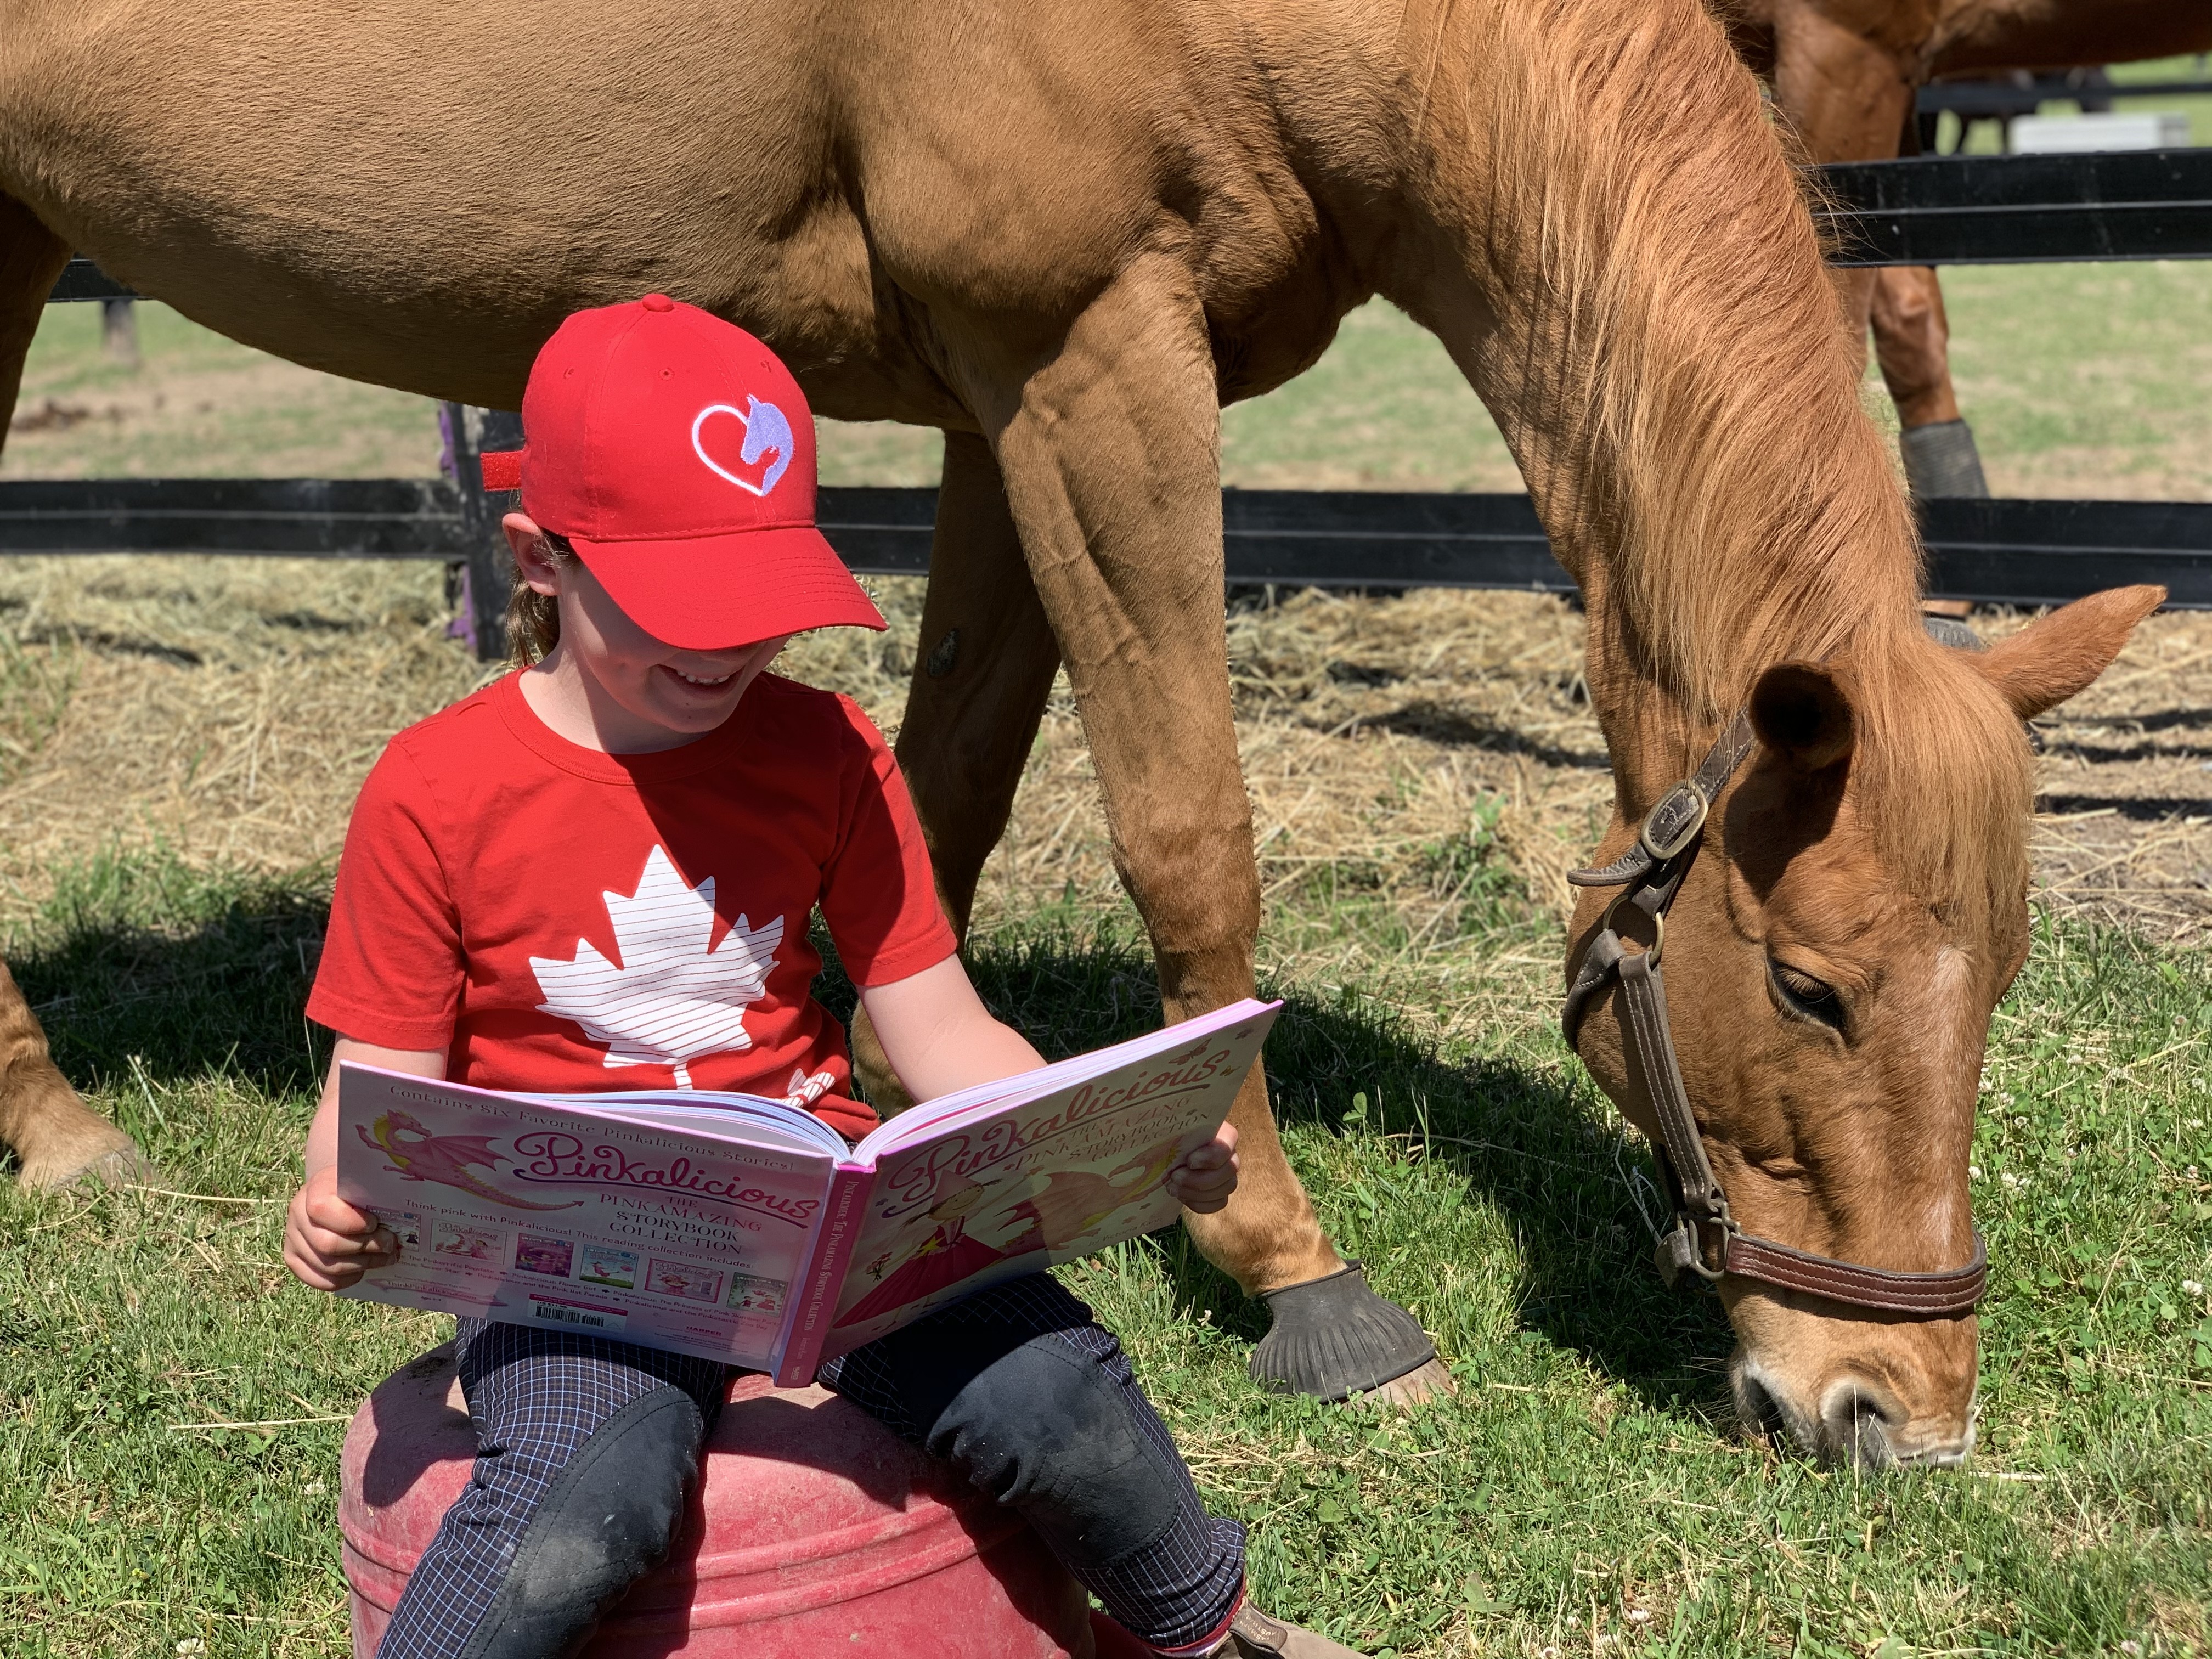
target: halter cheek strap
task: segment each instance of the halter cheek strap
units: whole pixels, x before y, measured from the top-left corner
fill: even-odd
[[[1660,1159],[1676,1200],[1673,1226],[1659,1241],[1656,1259],[1662,1276],[1672,1285],[1686,1270],[1714,1283],[1731,1275],[1856,1307],[1929,1318],[1971,1312],[1984,1294],[1987,1269],[1985,1243],[1977,1230],[1972,1261],[1960,1268],[1935,1273],[1904,1273],[1862,1266],[1745,1233],[1734,1218],[1706,1152],[1677,1063],[1662,975],[1666,916],[1698,854],[1710,808],[1756,744],[1747,711],[1739,711],[1722,732],[1694,775],[1671,787],[1646,816],[1635,844],[1612,865],[1570,872],[1569,882],[1584,887],[1621,887],[1583,957],[1562,1010],[1562,1025],[1571,1046],[1589,1003],[1609,980],[1617,980],[1625,1017],[1625,1056],[1650,1101],[1661,1130]],[[1650,945],[1631,950],[1620,932],[1622,921],[1640,921],[1651,938]]]

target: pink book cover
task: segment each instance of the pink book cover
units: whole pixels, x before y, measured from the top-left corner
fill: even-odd
[[[1000,1280],[1073,1260],[1174,1222],[1180,1209],[1164,1187],[1168,1170],[1216,1133],[1280,1006],[1249,1000],[1146,1036],[913,1108],[850,1149],[821,1121],[776,1100],[682,1091],[563,1097],[510,1094],[349,1065],[341,1069],[339,1192],[393,1230],[401,1254],[343,1295],[497,1320],[584,1331],[771,1371],[785,1387],[805,1382],[819,1364]]]

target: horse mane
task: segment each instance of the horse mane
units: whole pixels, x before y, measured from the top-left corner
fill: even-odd
[[[1486,162],[1492,210],[1478,257],[1490,261],[1502,310],[1497,341],[1475,351],[1485,397],[1517,405],[1506,422],[1540,511],[1590,598],[1594,623],[1685,716],[1698,748],[1745,698],[1760,671],[1790,659],[1848,660],[1857,692],[1856,809],[1908,890],[1933,902],[2015,902],[2024,879],[2030,760],[2017,721],[1965,654],[1934,645],[1920,627],[1918,543],[1907,498],[1885,444],[1859,399],[1859,373],[1797,168],[1753,76],[1694,0],[1462,0],[1461,70],[1471,93],[1460,120]]]

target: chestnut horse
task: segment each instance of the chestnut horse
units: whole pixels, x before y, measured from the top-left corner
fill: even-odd
[[[2199,0],[1722,0],[1740,52],[1768,80],[1811,159],[1820,162],[1885,159],[1918,150],[1914,94],[1941,77],[2002,70],[2065,68],[2212,51],[2212,9]],[[1987,495],[1978,452],[1960,409],[1948,366],[1948,328],[1936,271],[1926,266],[1839,272],[1848,316],[1862,340],[1870,319],[1876,356],[1904,429],[1903,454],[1911,487],[1919,495]]]
[[[1218,412],[1310,367],[1349,309],[1380,293],[1435,332],[1497,418],[1590,615],[1589,680],[1617,781],[1608,856],[1746,703],[1763,711],[1759,752],[1719,803],[1671,921],[1674,1038],[1706,1147],[1746,1227],[1796,1246],[1892,1271],[1954,1268],[1973,1249],[1966,1165],[1986,1021],[2026,951],[2029,757],[2021,722],[2094,679],[2160,595],[2134,589],[2071,605],[1978,659],[1942,651],[1920,633],[1911,515],[1868,418],[1813,225],[1755,82],[1698,0],[1047,0],[1015,7],[526,0],[497,8],[404,0],[337,10],[304,0],[7,0],[0,73],[0,392],[9,391],[47,287],[71,248],[225,334],[325,370],[483,405],[514,406],[535,347],[573,309],[663,289],[744,322],[785,356],[820,414],[938,425],[947,441],[922,644],[897,750],[931,839],[947,911],[964,930],[981,864],[1002,830],[1057,665],[1066,668],[1094,757],[1118,868],[1151,933],[1166,1013],[1180,1018],[1249,994],[1261,906],[1226,672]],[[1972,1314],[1901,1320],[1731,1279],[1739,1395],[1814,1450],[1877,1461],[1954,1461],[1970,1446],[1977,1332]],[[1274,1309],[1273,1376],[1323,1392],[1360,1375],[1402,1398],[1436,1382],[1379,1301],[1363,1302],[1285,1164],[1256,1066],[1237,1100],[1245,1178],[1224,1212],[1188,1221],[1200,1249]],[[1579,1021],[1583,1055],[1631,1119],[1652,1130],[1608,992]],[[1755,698],[1778,673],[1803,695]]]

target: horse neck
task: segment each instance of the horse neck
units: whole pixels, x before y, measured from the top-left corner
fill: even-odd
[[[1583,589],[1591,617],[1589,680],[1626,807],[1638,810],[1691,766],[1766,665],[1850,650],[1877,664],[1917,630],[1917,569],[1910,513],[1880,436],[1858,403],[1857,375],[1809,216],[1754,84],[1698,0],[1441,0],[1410,12],[1401,56],[1418,125],[1406,138],[1405,200],[1431,234],[1395,238],[1375,284],[1437,333],[1499,422],[1558,555]]]

